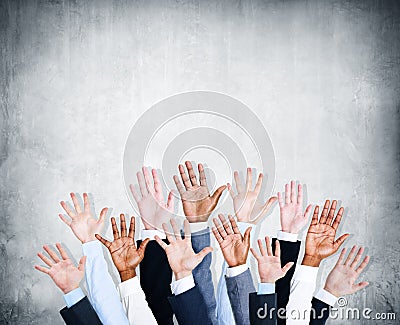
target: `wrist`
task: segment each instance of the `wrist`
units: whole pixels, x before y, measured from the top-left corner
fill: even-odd
[[[174,272],[175,279],[176,281],[189,276],[192,274],[192,271],[183,271],[181,272]]]
[[[133,270],[126,270],[119,272],[120,277],[121,281],[122,282],[126,281],[135,277],[136,277],[136,273],[135,269],[131,269]]]
[[[262,283],[275,284],[276,280],[272,279],[267,277],[268,278],[261,278],[260,276],[260,282]]]
[[[342,295],[341,294],[337,292],[337,291],[332,288],[330,288],[327,284],[324,286],[324,290],[325,290],[336,297],[337,298],[338,298]]]
[[[227,260],[227,263],[229,268],[238,267],[238,266],[246,264],[246,261],[232,261],[228,262]]]
[[[70,292],[78,288],[79,288],[79,283],[75,285],[72,285],[72,286],[62,289],[61,289],[64,294],[68,294]]]
[[[321,258],[310,255],[305,254],[303,258],[302,265],[304,265],[314,267],[319,267],[320,264],[322,260]]]
[[[283,232],[292,234],[297,235],[299,234],[299,230],[298,229],[294,229],[289,227],[282,227],[282,230],[281,231]]]
[[[81,243],[84,244],[92,241],[96,241],[98,239],[96,239],[94,234],[92,235],[88,235],[81,239]]]

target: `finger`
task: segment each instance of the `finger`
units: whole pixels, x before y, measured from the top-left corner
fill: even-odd
[[[73,204],[77,213],[82,213],[82,211],[79,201],[74,193],[70,193],[71,198],[73,202]]]
[[[362,256],[364,251],[364,247],[360,247],[355,258],[351,264],[350,265],[351,268],[354,269],[355,269],[357,265],[361,259]]]
[[[368,265],[370,258],[369,256],[366,256],[356,270],[356,271],[359,275],[365,268]]]
[[[182,238],[179,228],[175,219],[171,219],[170,221],[176,240],[182,240]]]
[[[276,257],[280,258],[281,250],[280,248],[280,244],[279,240],[276,240],[275,245],[275,257]]]
[[[344,210],[344,209],[345,208],[341,207],[338,212],[335,219],[332,224],[332,226],[336,231],[339,226],[343,216]]]
[[[263,175],[264,174],[260,173],[257,180],[254,190],[257,194],[260,193],[262,185],[263,179]]]
[[[267,251],[267,255],[269,256],[273,256],[272,248],[271,246],[270,239],[267,235],[265,238],[266,247]]]
[[[39,265],[35,265],[35,269],[46,274],[49,274],[50,273],[50,269]]]
[[[205,256],[212,252],[214,250],[210,247],[206,247],[204,248],[198,253],[196,255],[198,263],[199,264],[203,260]]]
[[[98,218],[97,224],[101,224],[104,223],[105,217],[108,211],[108,208],[106,207],[102,209],[100,213],[99,220]]]
[[[150,241],[149,237],[148,239],[147,237],[140,245],[138,251],[137,251],[140,257],[143,259],[145,252],[147,246]]]
[[[238,226],[234,218],[230,215],[228,215],[228,218],[231,224],[233,231],[234,234],[240,234],[240,231]]]
[[[159,179],[158,174],[156,169],[152,169],[152,174],[154,185],[155,192],[160,193],[162,193],[162,187]]]
[[[136,202],[137,203],[139,202],[141,198],[140,197],[133,184],[129,184],[131,185],[129,186],[134,199]]]
[[[221,213],[219,216],[219,217],[224,228],[227,234],[227,235],[231,235],[233,233],[231,227],[230,229],[229,223],[224,217]],[[228,217],[229,219],[229,216]]]
[[[83,193],[84,210],[84,211],[88,213],[90,212],[90,203],[89,198],[87,193]]]
[[[257,260],[261,258],[261,257],[257,252],[256,250],[251,247],[250,250],[252,254]]]
[[[184,165],[179,164],[178,168],[179,170],[182,181],[186,189],[188,189],[192,187],[192,185],[187,175],[186,174],[185,170],[183,166]]]
[[[337,251],[344,242],[350,235],[351,234],[345,234],[341,236],[334,242],[335,251]]]
[[[216,221],[218,220],[214,218],[214,223],[217,228],[217,229],[222,237],[224,238],[227,237],[227,234],[225,229],[223,225],[225,221],[224,215],[220,214],[218,216],[221,221],[221,225]]]
[[[261,239],[258,239],[257,241],[260,252],[262,256],[268,256],[266,249],[263,244]]]
[[[243,237],[243,242],[247,248],[247,250],[250,246],[250,236],[252,228],[253,227],[248,227],[245,231]]]
[[[330,205],[330,201],[328,200],[327,199],[324,205],[323,212],[322,210],[321,216],[319,220],[320,225],[321,224],[325,224],[327,219],[328,211]]]
[[[171,243],[175,241],[174,238],[168,228],[167,224],[163,222],[162,227],[166,236],[167,240]]]
[[[284,202],[283,197],[281,192],[278,192],[278,197],[279,207],[282,208],[284,207]]]
[[[217,189],[211,197],[211,198],[213,202],[213,208],[215,207],[219,200],[223,192],[226,188],[227,186],[225,185],[223,185],[218,188]]]
[[[290,202],[290,186],[289,184],[285,184],[285,204],[289,204]]]
[[[252,187],[252,168],[247,168],[246,183],[246,192],[250,191]]]
[[[312,220],[310,225],[317,225],[318,223],[318,222],[319,206],[317,206],[319,205],[315,206],[313,215]]]
[[[52,267],[55,263],[46,256],[43,254],[39,252],[38,254],[37,254],[40,259],[47,265],[50,267]]]
[[[140,191],[143,197],[148,195],[148,189],[147,191],[145,180],[142,173],[141,172],[137,172],[137,178],[139,186]]]
[[[277,201],[277,197],[272,197],[268,199],[268,200],[264,205],[261,211],[254,219],[250,220],[251,223],[256,224],[260,221],[259,220],[263,218],[269,211],[273,204]]]
[[[291,182],[291,192],[290,199],[292,203],[293,203],[297,202],[296,197],[296,183],[293,179]]]
[[[337,205],[337,201],[333,199],[331,207],[329,211],[328,217],[326,221],[326,224],[331,225],[334,218],[335,213]]]
[[[199,178],[201,187],[202,186],[207,186],[206,175],[205,176],[204,166],[202,164],[198,164]]]
[[[294,262],[289,262],[282,268],[282,271],[285,275],[289,269],[294,265]]]
[[[82,256],[79,262],[78,266],[78,270],[82,272],[84,271],[85,267],[86,260],[86,256]]]
[[[178,191],[180,193],[181,197],[182,195],[185,191],[185,190],[180,181],[179,180],[178,176],[176,175],[174,175],[173,178],[174,181]]]
[[[121,237],[127,237],[127,232],[125,216],[124,214],[120,214],[120,225]]]
[[[212,231],[218,243],[221,244],[223,242],[223,238],[222,237],[218,231],[216,227],[212,227]]]
[[[71,219],[75,219],[73,218],[76,216],[75,212],[72,211],[67,204],[63,201],[60,202],[60,203],[62,207],[69,217],[71,217]]]
[[[69,226],[71,226],[71,221],[67,219],[61,214],[59,214],[59,218],[66,224]]]
[[[167,202],[166,206],[169,211],[173,211],[175,207],[175,198],[173,190],[171,190],[168,195]]]
[[[238,193],[240,193],[244,191],[243,186],[240,179],[238,171],[234,171],[234,178],[236,186],[236,189]]]
[[[303,202],[303,188],[301,184],[300,185],[299,183],[298,188],[297,203],[300,204],[304,203]]]
[[[188,220],[184,220],[184,233],[185,239],[189,239],[191,238],[191,234],[190,227]]]
[[[165,250],[168,246],[165,242],[161,240],[159,236],[155,235],[154,239],[155,239],[158,244]]]
[[[130,224],[129,229],[128,237],[134,239],[135,233],[135,217],[132,216],[130,220]]]
[[[45,245],[44,244],[43,248],[48,254],[55,263],[61,262],[60,261],[60,260],[57,254],[49,247]]]
[[[59,251],[61,256],[63,260],[65,260],[69,259],[69,257],[67,253],[64,249],[60,243],[56,243],[56,246],[58,250]]]
[[[148,168],[143,166],[142,169],[144,177],[146,188],[149,193],[153,194],[154,192],[154,186],[151,180],[150,174],[148,170]]]
[[[356,292],[368,286],[369,284],[368,282],[364,281],[362,282],[361,282],[357,284],[353,285],[353,292]]]
[[[186,161],[185,164],[188,171],[189,176],[191,184],[194,186],[195,185],[197,185],[197,178],[193,169],[193,167],[190,161]]]
[[[120,235],[117,227],[115,218],[113,217],[112,216],[111,221],[113,234],[114,240],[116,240],[120,238]]]
[[[354,245],[351,250],[344,264],[345,266],[349,266],[351,261],[353,258],[356,251],[357,247],[358,246]]]
[[[98,234],[95,234],[96,239],[100,241],[102,244],[108,248],[110,247],[112,243],[107,240]]]
[[[337,261],[336,265],[340,265],[343,264],[344,259],[347,249],[345,248],[343,248]]]
[[[227,186],[229,192],[232,199],[235,197],[235,194],[233,189],[230,183],[228,183]]]

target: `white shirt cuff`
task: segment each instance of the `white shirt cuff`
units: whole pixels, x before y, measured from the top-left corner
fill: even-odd
[[[243,234],[247,228],[252,227],[252,230],[254,230],[256,226],[256,225],[250,223],[244,222],[237,222],[238,227],[240,232]]]
[[[319,267],[314,267],[303,265],[297,265],[293,276],[292,281],[301,281],[315,283],[318,275]]]
[[[103,256],[102,244],[97,240],[93,241],[92,241],[85,243],[82,244],[83,255],[86,256],[94,256],[99,255]]]
[[[245,272],[249,268],[247,264],[243,264],[235,267],[228,267],[226,271],[226,276],[229,277],[234,277],[239,275]]]
[[[275,292],[275,283],[259,283],[258,288],[258,290],[257,295],[270,294],[276,293]]]
[[[171,290],[174,295],[178,295],[183,293],[195,287],[195,284],[194,279],[192,273],[191,275],[183,278],[179,280],[175,281],[171,283]]]
[[[74,305],[84,298],[85,296],[81,288],[76,288],[63,296],[63,297],[68,308],[72,307]]]
[[[135,277],[128,280],[122,282],[118,285],[118,289],[120,293],[121,298],[125,298],[126,297],[142,291],[139,280],[137,276],[135,276]]]
[[[150,240],[154,240],[155,235],[159,235],[157,236],[161,238],[161,239],[165,239],[166,238],[166,234],[162,231],[155,229],[148,229],[150,230],[143,229],[141,232],[141,236],[142,240],[149,238]]]
[[[208,222],[199,222],[195,223],[189,223],[191,233],[199,232],[200,231],[204,230],[208,228]]]
[[[334,295],[322,288],[315,294],[315,296],[314,297],[322,301],[331,306],[334,306],[337,301],[338,298]]]
[[[282,231],[280,229],[277,234],[277,239],[279,240],[291,242],[297,242],[298,238],[298,234],[291,233]]]

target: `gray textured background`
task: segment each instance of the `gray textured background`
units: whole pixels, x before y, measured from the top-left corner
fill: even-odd
[[[273,141],[276,157],[276,190],[292,177],[307,184],[309,201],[316,204],[333,197],[342,200],[348,212],[342,229],[356,235],[348,242],[367,245],[373,261],[364,278],[372,283],[367,289],[349,298],[350,304],[374,308],[376,312],[399,311],[399,160],[400,10],[398,1],[120,1],[2,1],[0,5],[0,85],[1,89],[0,142],[0,250],[0,324],[62,324],[58,311],[63,305],[62,295],[46,277],[32,268],[39,261],[35,255],[42,244],[61,241],[67,244],[76,257],[80,257],[80,247],[69,230],[58,218],[60,200],[66,199],[70,191],[90,191],[96,199],[96,211],[106,205],[114,208],[114,212],[132,212],[122,181],[122,154],[129,130],[140,115],[154,103],[177,92],[199,89],[219,91],[232,95],[249,105],[261,118]],[[263,233],[273,232],[277,228],[278,208],[263,225]],[[329,259],[325,264],[323,279],[334,260]]]

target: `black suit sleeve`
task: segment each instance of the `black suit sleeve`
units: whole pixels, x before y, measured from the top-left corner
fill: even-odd
[[[65,307],[59,311],[64,321],[68,325],[100,325],[102,324],[95,311],[92,306],[87,297],[85,297],[69,308]]]
[[[249,293],[249,301],[250,323],[252,325],[273,325],[277,324],[277,309],[276,311],[277,303],[277,294],[269,294],[257,295],[257,293]]]
[[[167,297],[172,296],[170,285],[172,278],[172,271],[169,265],[165,251],[155,240],[151,240],[147,245],[144,258],[140,264],[140,283],[146,297],[149,306],[159,325],[173,325],[173,312]],[[141,239],[137,243],[137,247],[140,247]],[[166,240],[163,240],[167,243],[170,243]]]
[[[277,309],[280,310],[285,311],[289,299],[290,291],[290,283],[294,274],[297,261],[300,250],[301,243],[300,241],[292,242],[280,240],[281,256],[281,263],[282,267],[289,262],[294,262],[294,265],[289,270],[284,277],[276,281],[277,305]],[[281,317],[278,318],[277,323],[280,325],[285,325],[286,321],[284,317],[285,312],[280,312]],[[276,238],[273,238],[273,250],[275,253],[275,248]]]
[[[309,324],[316,325],[325,325],[326,322],[329,317],[330,313],[331,306],[320,300],[314,297],[312,300],[312,307],[310,316],[310,320]]]
[[[205,303],[203,295],[200,292],[197,286],[196,286],[191,289],[178,295],[173,295],[168,298],[176,317],[178,321],[179,325],[213,325],[212,321],[208,312],[206,303]]]

